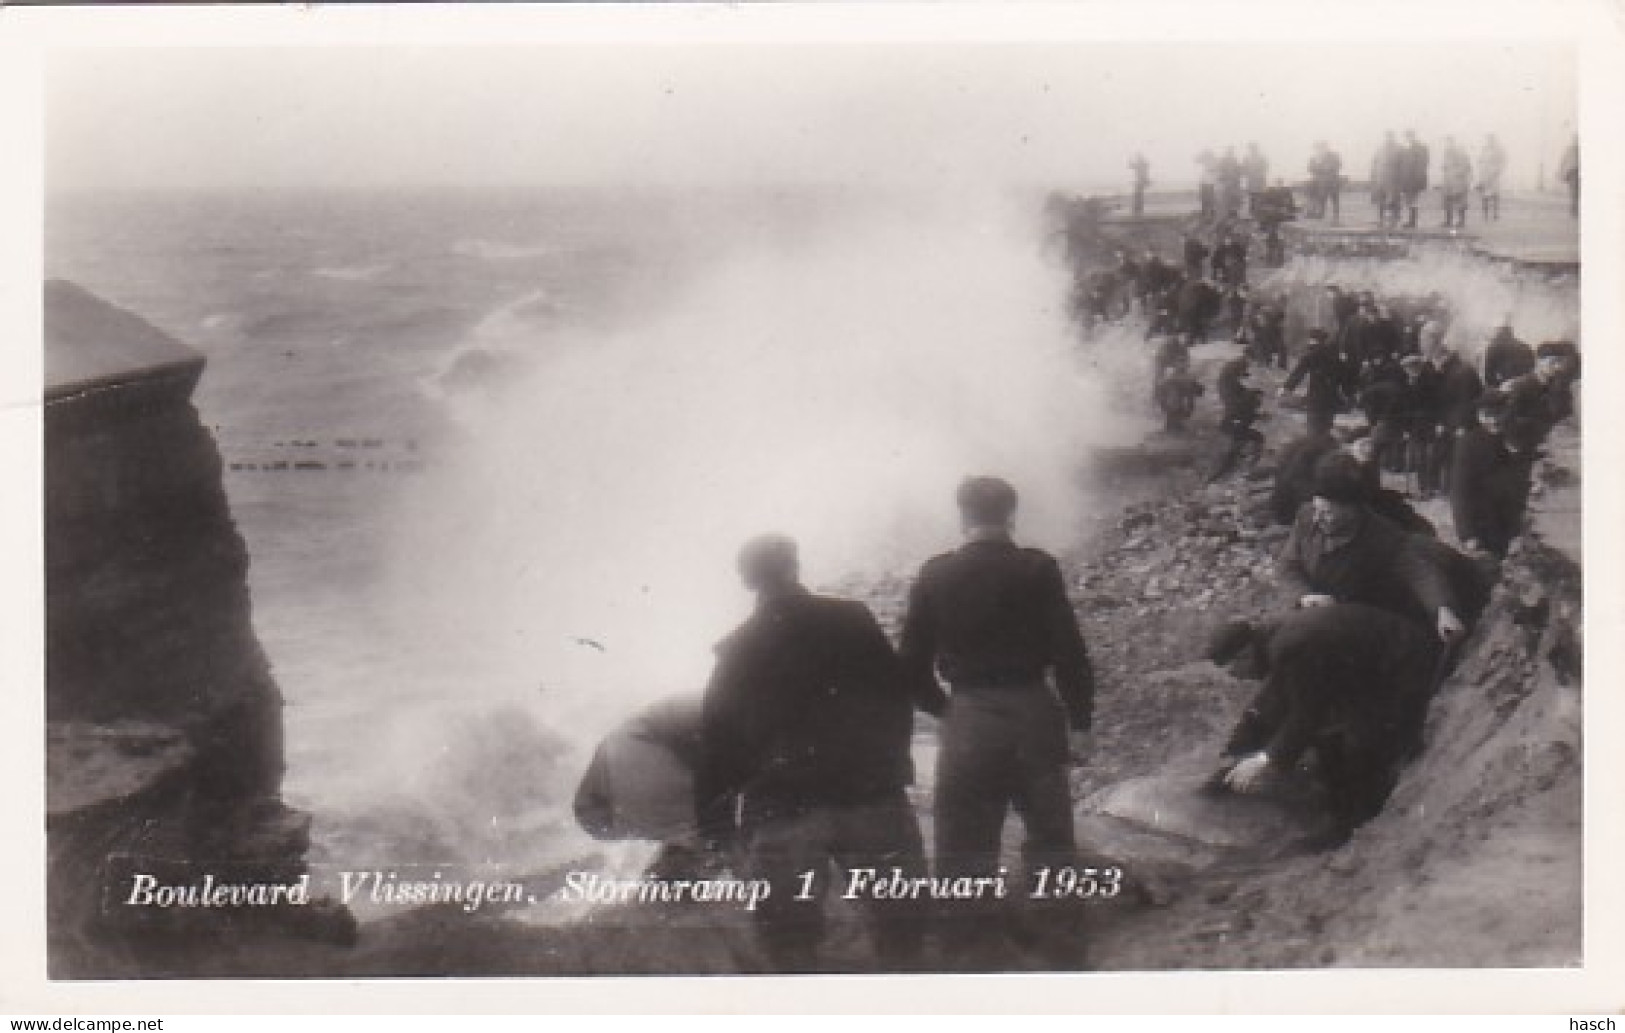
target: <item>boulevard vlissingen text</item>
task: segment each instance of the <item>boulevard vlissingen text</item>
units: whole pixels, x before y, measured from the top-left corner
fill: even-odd
[[[516,880],[449,880],[440,870],[425,878],[405,878],[396,871],[340,871],[338,900],[346,906],[364,901],[374,904],[409,906],[454,904],[471,913],[488,904],[521,905],[538,903],[543,899],[601,905],[635,903],[695,903],[736,907],[752,912],[777,893],[808,902],[833,892],[848,900],[926,900],[951,903],[999,900],[1022,894],[1035,899],[1111,899],[1123,890],[1123,871],[1116,867],[1041,867],[1026,878],[1014,878],[1006,868],[982,876],[920,875],[895,867],[852,867],[837,873],[808,868],[780,886],[765,878],[726,875],[686,878],[646,876],[624,879],[582,869],[565,873],[562,886],[537,894]],[[226,908],[308,904],[312,902],[310,874],[287,883],[229,882],[210,874],[192,882],[168,885],[149,873],[134,873],[122,898],[126,906],[166,908]]]

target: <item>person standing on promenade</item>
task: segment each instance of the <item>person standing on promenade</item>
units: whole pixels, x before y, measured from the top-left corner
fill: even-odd
[[[1241,163],[1243,185],[1246,197],[1248,214],[1256,217],[1256,207],[1259,196],[1269,186],[1268,177],[1269,165],[1257,142],[1249,142]]]
[[[1132,204],[1132,215],[1136,218],[1143,217],[1145,194],[1151,182],[1149,171],[1149,163],[1142,153],[1136,153],[1128,165],[1133,173]]]
[[[1570,198],[1570,207],[1571,217],[1579,217],[1580,183],[1581,176],[1578,134],[1576,134],[1565,148],[1560,159],[1557,177],[1568,186]]]
[[[1464,229],[1472,181],[1472,167],[1471,160],[1464,149],[1458,145],[1453,137],[1447,137],[1441,157],[1440,172],[1440,187],[1444,218],[1443,227],[1449,229]]]
[[[1218,160],[1211,150],[1204,150],[1197,156],[1196,161],[1200,169],[1199,190],[1200,216],[1205,223],[1216,218],[1218,210],[1218,191],[1219,173]]]
[[[1341,158],[1337,152],[1329,148],[1325,141],[1318,141],[1309,165],[1311,204],[1310,218],[1324,219],[1329,206],[1333,226],[1340,223]]]
[[[1385,228],[1397,227],[1401,203],[1402,151],[1392,131],[1388,131],[1373,158],[1370,182],[1372,204],[1377,208],[1378,224]]]
[[[1481,198],[1483,217],[1485,221],[1499,221],[1500,212],[1501,184],[1505,169],[1506,157],[1504,149],[1495,134],[1489,134],[1486,138],[1476,164],[1478,179],[1477,187]]]
[[[1406,144],[1400,149],[1398,185],[1400,196],[1406,211],[1405,228],[1416,229],[1419,213],[1420,196],[1428,189],[1430,156],[1429,149],[1417,136],[1414,130],[1406,130]],[[1398,215],[1396,210],[1395,221],[1397,225]]]

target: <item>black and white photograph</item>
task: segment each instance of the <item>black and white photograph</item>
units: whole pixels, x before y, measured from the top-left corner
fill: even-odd
[[[1148,975],[1499,973],[1586,975],[1596,963],[1597,813],[1620,811],[1619,784],[1589,771],[1620,728],[1597,727],[1586,639],[1586,593],[1581,499],[1592,505],[1611,339],[1592,295],[1619,291],[1581,262],[1617,258],[1618,164],[1600,165],[1585,4],[1473,26],[1447,17],[1373,27],[1339,4],[1324,25],[1281,25],[1278,5],[1214,5],[1195,32],[1161,32],[1118,4],[1103,32],[1074,4],[1001,25],[983,10],[920,3],[879,21],[879,5],[587,6],[484,13],[309,9],[117,18],[36,39],[38,262],[19,283],[39,313],[39,382],[8,389],[38,416],[35,466],[37,686],[15,685],[41,809],[12,820],[37,838],[42,939],[8,945],[53,987],[519,981],[634,993],[667,977],[749,977],[711,986],[789,983],[808,1007],[855,975],[987,993],[957,976],[1075,976],[1062,1008],[1089,1008],[1085,989]],[[1178,983],[1138,1006],[1178,1010]]]

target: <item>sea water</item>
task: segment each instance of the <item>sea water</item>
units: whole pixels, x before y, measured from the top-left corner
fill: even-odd
[[[665,191],[561,190],[59,195],[48,208],[47,268],[142,316],[208,356],[194,403],[220,444],[230,505],[250,552],[255,625],[286,699],[288,801],[315,814],[315,861],[342,865],[573,864],[594,849],[571,819],[569,801],[593,744],[644,701],[703,686],[715,642],[749,611],[731,564],[740,540],[766,530],[797,536],[811,584],[899,575],[954,541],[951,490],[965,473],[1004,473],[1023,491],[1022,537],[1057,550],[1071,544],[1092,501],[1079,473],[1091,445],[1135,439],[1145,418],[1115,410],[1108,372],[1082,354],[1064,315],[1068,274],[1046,242],[1038,204],[986,198],[925,199],[834,190]]]

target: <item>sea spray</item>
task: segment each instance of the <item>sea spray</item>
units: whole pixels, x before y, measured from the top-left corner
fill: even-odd
[[[1580,316],[1577,283],[1572,277],[1548,278],[1487,261],[1456,248],[1418,245],[1407,258],[1395,260],[1301,256],[1263,278],[1255,287],[1264,291],[1283,291],[1334,284],[1346,290],[1371,291],[1380,298],[1408,297],[1419,298],[1435,292],[1446,302],[1452,317],[1443,342],[1470,359],[1478,359],[1494,330],[1507,323],[1521,339],[1534,343],[1549,340],[1579,341]]]
[[[401,637],[434,644],[447,689],[418,741],[431,741],[449,715],[515,705],[533,716],[571,757],[536,794],[562,804],[589,748],[649,698],[702,687],[711,665],[711,645],[748,612],[749,600],[737,583],[733,555],[746,536],[774,529],[798,538],[809,583],[901,572],[957,540],[951,497],[959,478],[974,472],[1000,472],[1021,490],[1020,538],[1056,550],[1074,544],[1090,499],[1081,478],[1090,446],[1138,433],[1107,404],[1110,390],[1085,364],[1064,313],[1065,272],[1043,256],[1035,231],[1000,210],[958,206],[935,222],[900,218],[731,256],[646,323],[616,333],[563,335],[466,419],[458,448],[427,476],[396,526],[391,614]]]

